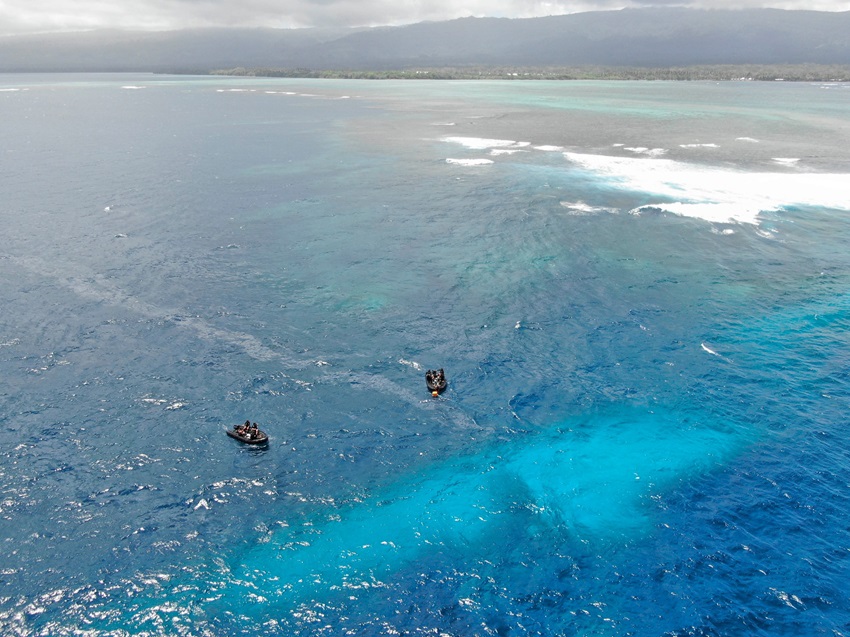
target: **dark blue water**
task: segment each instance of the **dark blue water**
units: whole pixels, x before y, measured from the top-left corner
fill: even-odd
[[[0,633],[12,635],[850,635],[850,441],[846,435],[850,366],[850,189],[850,91],[839,85],[731,83],[473,83],[300,81],[152,76],[1,76],[2,216],[0,346]],[[250,417],[272,437],[266,448],[241,446],[223,431]],[[450,387],[435,400],[422,379],[429,367],[445,367]]]

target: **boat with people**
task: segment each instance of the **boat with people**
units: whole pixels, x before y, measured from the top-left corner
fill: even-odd
[[[444,371],[441,367],[439,370],[427,370],[425,375],[426,385],[432,396],[436,396],[446,389],[447,385],[447,382]]]
[[[246,444],[258,445],[268,443],[268,435],[257,427],[257,423],[252,423],[248,420],[242,424],[236,425],[231,429],[226,430],[227,435]]]

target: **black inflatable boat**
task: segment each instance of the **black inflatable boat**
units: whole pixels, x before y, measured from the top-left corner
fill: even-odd
[[[268,436],[264,431],[259,430],[252,435],[250,432],[245,433],[238,431],[235,427],[232,429],[227,429],[226,432],[228,436],[247,444],[258,445],[268,443]]]

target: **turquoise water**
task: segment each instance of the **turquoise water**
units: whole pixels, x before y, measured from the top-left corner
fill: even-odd
[[[850,124],[847,87],[832,84],[529,82],[364,82],[134,76],[12,76],[0,76],[4,192],[0,332],[0,437],[0,633],[14,635],[814,635],[850,632],[847,422]],[[242,448],[222,431],[250,417],[272,437],[268,448]],[[450,388],[436,400],[426,392],[423,376],[428,367],[445,367]]]

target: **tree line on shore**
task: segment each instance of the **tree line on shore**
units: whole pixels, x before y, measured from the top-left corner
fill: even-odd
[[[524,67],[467,67],[425,68],[390,70],[322,70],[302,68],[236,68],[212,70],[211,75],[289,78],[355,79],[383,80],[388,79],[453,80],[608,80],[712,81],[794,81],[843,82],[850,81],[850,66],[809,64],[793,65],[770,65],[741,64],[737,65],[708,65],[658,68],[589,66],[528,68]]]

